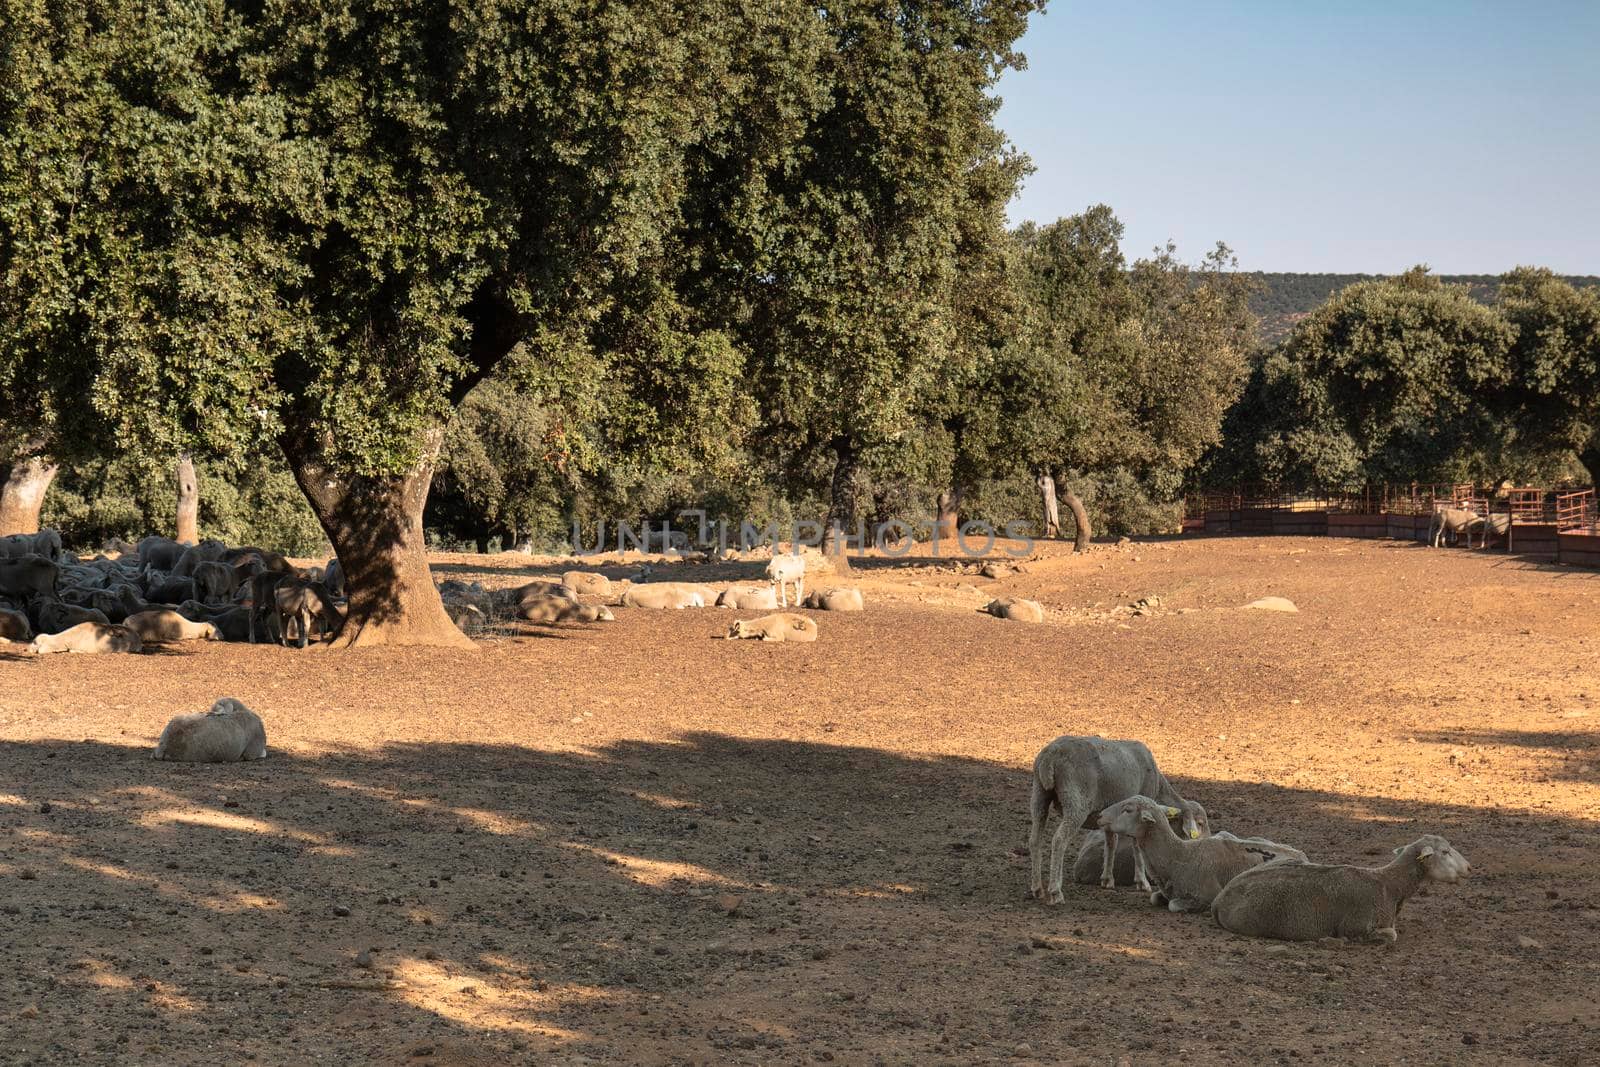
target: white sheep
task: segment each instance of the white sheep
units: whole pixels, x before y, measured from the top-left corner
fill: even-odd
[[[608,577],[600,573],[574,570],[565,572],[561,576],[561,584],[577,593],[604,596],[612,595],[611,583]]]
[[[777,595],[772,587],[731,587],[720,594],[716,601],[716,606],[744,610],[776,610],[779,606]]]
[[[864,610],[864,601],[859,589],[844,587],[836,587],[810,593],[805,599],[802,606],[809,609],[839,612],[860,612]]]
[[[1157,887],[1150,896],[1153,903],[1164,904],[1172,911],[1205,911],[1234,876],[1262,864],[1283,859],[1305,861],[1304,852],[1258,838],[1250,843],[1228,834],[1184,840],[1174,833],[1168,820],[1181,814],[1180,810],[1142,795],[1131,797],[1103,809],[1096,824],[1105,832],[1132,837]]]
[[[222,640],[215,625],[208,621],[202,622],[191,621],[176,611],[164,609],[156,609],[129,615],[123,624],[138,634],[142,642],[155,643],[179,642],[195,640]]]
[[[1285,940],[1309,940],[1332,937],[1361,941],[1397,941],[1396,917],[1405,901],[1427,880],[1453,883],[1470,874],[1470,864],[1444,837],[1428,834],[1395,851],[1396,858],[1383,868],[1369,868],[1343,865],[1277,864],[1246,871],[1228,883],[1213,903],[1217,924],[1234,933]]]
[[[1044,619],[1043,608],[1038,602],[1019,598],[1001,598],[990,602],[980,611],[1000,618],[1015,621],[1034,623],[1042,623]]]
[[[787,585],[791,582],[795,587],[795,600],[798,607],[803,595],[805,569],[805,560],[798,555],[790,554],[775,554],[766,569],[766,573],[771,581],[779,599],[780,606],[787,608],[789,604],[786,591]]]
[[[1113,877],[1116,887],[1130,887],[1136,885],[1136,862],[1137,850],[1133,838],[1102,834],[1089,834],[1084,840],[1073,868],[1073,882],[1084,885],[1102,885],[1108,835],[1114,843]],[[1211,835],[1208,812],[1197,802],[1184,801],[1184,809],[1190,812],[1202,838]],[[1182,811],[1176,808],[1168,808],[1179,814],[1169,816],[1169,821],[1182,821]]]
[[[169,722],[161,734],[153,754],[153,759],[190,762],[232,762],[263,759],[266,755],[266,741],[263,723],[255,713],[238,700],[225,697],[216,701],[206,714],[179,714]]]
[[[702,588],[685,583],[653,583],[632,586],[622,595],[621,604],[627,607],[667,610],[706,607],[707,600]]]
[[[752,639],[764,641],[813,642],[817,640],[818,628],[814,620],[789,612],[781,612],[746,621],[734,621],[725,638],[730,639]]]
[[[1056,904],[1064,902],[1062,887],[1069,840],[1079,830],[1098,828],[1098,812],[1128,796],[1143,795],[1184,810],[1182,832],[1192,838],[1200,835],[1196,814],[1158,769],[1149,748],[1139,741],[1106,739],[1096,736],[1063,736],[1049,743],[1035,758],[1031,783],[1029,848],[1031,861],[1031,889],[1034,895]],[[1061,813],[1061,820],[1051,840],[1051,860],[1048,892],[1043,876],[1044,851],[1041,834],[1052,809]],[[1112,861],[1117,848],[1109,841],[1100,885],[1114,888]],[[1136,856],[1136,882],[1143,890],[1151,887]]]
[[[77,653],[86,654],[116,652],[141,652],[143,647],[140,637],[126,626],[85,622],[58,633],[36,636],[26,651],[33,656],[56,653]]]
[[[615,616],[607,606],[581,604],[563,597],[548,596],[528,598],[522,601],[515,613],[521,619],[536,623],[577,622],[587,623],[615,621]]]

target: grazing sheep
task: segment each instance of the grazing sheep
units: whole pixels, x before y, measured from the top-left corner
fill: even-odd
[[[14,559],[0,559],[0,595],[26,596],[41,595],[54,595],[58,584],[60,570],[56,563],[40,555],[29,555]]]
[[[716,600],[716,606],[731,608],[738,610],[774,610],[779,607],[777,595],[771,587],[732,587],[722,592]]]
[[[36,636],[28,648],[29,654],[75,653],[142,652],[142,643],[139,636],[125,626],[86,622],[56,634]]]
[[[56,601],[36,601],[37,609],[36,625],[39,633],[58,633],[83,623],[109,624],[110,620],[105,614],[95,609],[80,607]]]
[[[28,617],[21,612],[8,609],[0,608],[0,639],[19,642],[31,640],[33,633]]]
[[[1173,912],[1207,910],[1226,884],[1240,873],[1264,863],[1282,859],[1305,860],[1302,851],[1264,841],[1253,845],[1229,835],[1183,840],[1173,831],[1168,820],[1181,814],[1180,809],[1157,802],[1145,796],[1133,796],[1105,808],[1096,823],[1106,833],[1132,837],[1149,873],[1153,875],[1157,886],[1151,895],[1152,903],[1164,904]]]
[[[785,589],[790,582],[795,585],[795,600],[797,607],[803,596],[805,565],[804,559],[798,555],[775,554],[765,570],[778,595],[781,606],[786,608],[789,604]]]
[[[842,612],[860,612],[864,610],[863,598],[859,589],[840,587],[810,593],[805,599],[802,606],[809,609]]]
[[[1034,623],[1042,623],[1044,619],[1043,608],[1038,602],[1019,598],[1001,598],[990,602],[980,611],[1000,618],[1015,621]]]
[[[53,529],[46,528],[32,534],[17,534],[0,537],[0,558],[19,558],[30,555],[37,555],[53,562],[60,562],[62,555],[62,545],[59,533]]]
[[[587,623],[615,621],[615,616],[608,607],[601,605],[585,605],[560,596],[530,598],[522,601],[515,613],[520,619],[536,623],[577,622]]]
[[[726,635],[727,639],[755,639],[763,641],[811,642],[817,641],[818,629],[815,621],[795,613],[779,612],[748,621],[735,621]]]
[[[1333,936],[1358,941],[1397,941],[1396,919],[1403,904],[1427,880],[1452,883],[1470,874],[1470,864],[1445,838],[1429,834],[1395,851],[1396,858],[1383,868],[1311,864],[1276,864],[1247,871],[1230,881],[1214,901],[1217,924],[1234,933],[1285,940],[1310,940]]]
[[[1152,753],[1141,741],[1110,740],[1095,736],[1062,736],[1043,748],[1034,761],[1030,802],[1031,821],[1029,843],[1031,862],[1031,890],[1036,897],[1045,898],[1047,894],[1043,873],[1042,831],[1052,808],[1061,813],[1061,820],[1052,838],[1048,900],[1055,905],[1064,902],[1062,882],[1070,836],[1082,829],[1098,829],[1098,813],[1108,806],[1129,796],[1145,795],[1167,805],[1185,809],[1182,828],[1185,835],[1193,839],[1201,833],[1194,813],[1188,809],[1184,799],[1157,769]],[[1117,849],[1109,846],[1100,884],[1107,889],[1115,887],[1111,861]],[[1136,857],[1136,883],[1143,889],[1151,888]]]
[[[166,725],[152,755],[157,760],[192,762],[233,762],[264,759],[266,755],[266,741],[263,723],[258,715],[238,700],[226,697],[217,700],[206,713],[177,715]]]
[[[1090,834],[1084,840],[1073,868],[1073,880],[1078,884],[1100,886],[1105,865],[1106,834]],[[1113,879],[1117,887],[1130,887],[1136,885],[1136,850],[1133,838],[1110,835],[1117,842],[1113,863]],[[1210,835],[1209,818],[1203,806],[1193,801],[1185,801],[1182,808],[1191,813],[1202,838]],[[1169,820],[1182,821],[1182,811],[1174,808],[1177,814],[1169,816]]]
[[[562,585],[578,593],[603,596],[609,596],[613,593],[609,578],[602,574],[583,571],[567,571],[562,574],[561,579]]]
[[[644,585],[631,586],[623,595],[621,602],[622,606],[661,610],[669,610],[706,607],[706,598],[698,587],[680,583],[653,583]]]
[[[1432,547],[1439,548],[1443,537],[1448,532],[1453,543],[1458,535],[1465,533],[1468,550],[1472,547],[1472,528],[1486,525],[1486,519],[1475,512],[1456,508],[1439,508],[1435,513],[1429,525],[1429,539]]]
[[[214,623],[192,621],[173,610],[157,609],[128,616],[124,624],[146,643],[165,643],[198,640],[222,640]]]

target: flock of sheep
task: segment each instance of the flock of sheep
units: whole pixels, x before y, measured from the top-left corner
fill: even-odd
[[[1101,831],[1085,840],[1074,868],[1074,881],[1110,888],[1131,883],[1174,912],[1212,912],[1219,925],[1234,933],[1287,940],[1396,941],[1396,918],[1403,904],[1426,880],[1453,883],[1470,873],[1469,862],[1443,837],[1428,834],[1394,851],[1395,859],[1380,869],[1311,863],[1301,850],[1262,838],[1211,832],[1204,806],[1182,797],[1157,767],[1149,748],[1140,742],[1065,735],[1049,744],[1037,755],[1032,773],[1030,846],[1032,895],[1062,904],[1065,861],[1072,838],[1081,829]],[[1049,879],[1044,879],[1043,829],[1052,809],[1061,817],[1051,841]]]

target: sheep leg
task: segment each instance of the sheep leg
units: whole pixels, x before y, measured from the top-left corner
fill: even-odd
[[[1033,896],[1043,900],[1045,896],[1043,873],[1043,864],[1042,831],[1048,817],[1050,802],[1050,793],[1041,787],[1035,778],[1033,785],[1030,802],[1031,822],[1029,836],[1029,849],[1031,868],[1030,890]]]
[[[1104,841],[1103,845],[1104,851],[1100,884],[1102,888],[1111,889],[1115,888],[1114,864],[1118,840],[1117,835],[1111,831],[1107,830],[1103,832]]]
[[[1081,829],[1090,811],[1088,804],[1069,805],[1063,801],[1061,805],[1061,821],[1052,837],[1048,901],[1053,904],[1064,903],[1063,884],[1066,854],[1075,834]]]
[[[803,577],[796,579],[796,605],[803,603],[803,588],[804,582]]]
[[[295,618],[298,629],[298,648],[303,649],[307,648],[310,622],[310,614],[308,609],[302,607]]]
[[[1167,906],[1169,911],[1176,912],[1203,912],[1209,909],[1210,905],[1205,902],[1189,898],[1175,897],[1168,900]]]
[[[1152,890],[1148,875],[1148,870],[1144,854],[1136,839],[1133,846],[1135,886],[1142,891],[1148,892]]]

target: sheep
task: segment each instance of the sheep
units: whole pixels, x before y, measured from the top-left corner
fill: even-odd
[[[346,583],[343,569],[337,557],[331,557],[324,566],[324,576],[323,581],[335,599],[346,599]]]
[[[73,653],[140,652],[143,646],[139,636],[125,626],[85,622],[57,634],[36,636],[27,650],[31,656],[65,652]]]
[[[1394,943],[1398,938],[1396,919],[1403,904],[1428,879],[1452,884],[1470,873],[1470,864],[1443,836],[1426,835],[1395,851],[1396,858],[1384,867],[1370,868],[1342,865],[1276,864],[1247,871],[1230,881],[1214,901],[1215,919],[1220,926],[1234,933],[1285,940],[1312,940],[1327,937]]]
[[[1031,860],[1031,892],[1040,899],[1048,896],[1043,874],[1042,831],[1052,808],[1060,812],[1062,818],[1052,838],[1048,901],[1053,904],[1063,903],[1062,881],[1070,836],[1079,830],[1098,828],[1097,814],[1107,806],[1130,796],[1145,795],[1167,805],[1183,808],[1182,830],[1190,839],[1200,836],[1198,821],[1176,789],[1162,776],[1148,747],[1141,742],[1069,735],[1058,738],[1043,748],[1035,759],[1031,783],[1029,848]],[[1116,847],[1108,847],[1100,884],[1105,888],[1114,888],[1112,861]],[[1141,864],[1136,857],[1136,883],[1143,889],[1150,888]]]
[[[1228,835],[1184,840],[1172,831],[1167,819],[1182,814],[1179,809],[1139,795],[1109,806],[1100,813],[1097,824],[1105,833],[1132,836],[1149,872],[1153,873],[1158,887],[1151,893],[1151,903],[1164,904],[1172,911],[1206,911],[1226,884],[1243,871],[1277,859],[1305,860],[1303,852],[1266,841],[1254,845]]]
[[[222,640],[217,627],[209,621],[201,622],[191,621],[174,610],[157,609],[128,616],[124,624],[136,633],[144,643],[162,643],[198,640]]]
[[[212,561],[204,561],[195,565],[191,576],[195,582],[201,594],[200,599],[207,602],[222,603],[229,601],[239,586],[239,575],[231,565]]]
[[[474,633],[487,625],[488,618],[484,610],[477,605],[463,600],[448,598],[442,600],[447,615],[456,626],[464,633]]]
[[[604,596],[612,595],[611,581],[604,574],[576,570],[564,572],[561,576],[561,584],[577,593]]]
[[[0,608],[0,640],[21,642],[31,640],[33,632],[28,618],[24,613],[6,608]]]
[[[562,582],[536,579],[521,586],[497,590],[490,594],[493,603],[513,607],[527,600],[538,597],[561,597],[575,602],[578,598],[575,590]]]
[[[105,614],[95,609],[79,607],[57,601],[36,601],[38,615],[35,619],[39,633],[57,633],[84,623],[110,624],[110,620]]]
[[[1465,533],[1468,550],[1472,547],[1472,531],[1474,527],[1487,525],[1485,518],[1475,512],[1456,508],[1447,507],[1437,509],[1429,525],[1429,537],[1432,547],[1439,548],[1446,531],[1450,534],[1452,541],[1461,533]]]
[[[37,555],[53,562],[60,562],[63,554],[60,535],[56,530],[47,528],[32,534],[17,534],[0,537],[0,558],[19,558],[29,555]]]
[[[259,716],[237,699],[224,697],[216,701],[206,713],[176,715],[165,727],[154,750],[153,759],[189,762],[233,762],[265,759],[266,741],[263,723]]]
[[[231,642],[243,642],[249,638],[252,614],[251,609],[242,606],[228,609],[212,617],[209,621],[218,633],[218,639]]]
[[[56,563],[42,556],[35,554],[14,559],[0,558],[0,595],[26,596],[41,595],[54,595],[59,582],[60,569]]]
[[[859,589],[840,587],[836,587],[811,593],[805,599],[802,606],[809,609],[842,612],[860,612],[864,610],[863,598]]]
[[[149,602],[169,605],[176,605],[190,599],[200,599],[198,586],[192,577],[169,576],[163,580],[151,584],[146,590],[145,597]]]
[[[766,573],[779,597],[780,606],[787,608],[789,604],[786,593],[787,584],[792,582],[795,587],[795,599],[797,607],[803,596],[803,589],[805,570],[805,563],[802,557],[793,554],[787,555],[778,554],[773,556],[766,569]]]
[[[268,570],[263,570],[252,577],[247,584],[248,591],[243,605],[250,610],[248,637],[249,643],[256,643],[256,624],[258,619],[265,621],[278,586],[289,577],[285,573]]]
[[[1101,885],[1107,845],[1104,834],[1090,834],[1084,840],[1075,863],[1072,876],[1075,883],[1085,885]],[[1136,885],[1136,852],[1134,839],[1112,835],[1117,842],[1113,863],[1113,879],[1117,888]],[[1202,838],[1211,835],[1208,815],[1202,805],[1192,801],[1184,801],[1183,808],[1191,813]],[[1182,811],[1174,808],[1179,814],[1168,816],[1181,821]]]
[[[1019,598],[1001,598],[991,602],[979,611],[999,618],[1014,621],[1033,623],[1042,623],[1044,618],[1043,608],[1038,602]]]
[[[276,643],[287,643],[289,636],[289,622],[294,621],[297,629],[298,648],[304,649],[308,645],[310,625],[314,615],[319,619],[322,635],[325,639],[335,634],[343,627],[344,617],[334,605],[332,597],[323,583],[292,577],[279,582],[273,592],[273,609],[267,616],[269,631]]]
[[[519,606],[515,614],[521,619],[536,623],[581,622],[586,623],[615,621],[615,616],[608,607],[601,605],[585,605],[566,598],[553,596],[525,599]]]
[[[157,534],[139,540],[136,550],[143,570],[171,571],[177,564],[187,547],[172,539]]]
[[[815,620],[790,612],[779,612],[748,621],[735,621],[729,629],[725,639],[755,639],[763,641],[811,642],[817,641],[818,629]]]
[[[114,554],[121,556],[136,555],[138,546],[119,537],[113,536],[104,541],[101,547],[101,552],[107,554]]]
[[[626,590],[621,599],[621,605],[628,607],[667,610],[706,607],[706,598],[699,588],[678,583],[654,583],[643,585],[633,586]]]
[[[772,587],[732,587],[722,592],[716,600],[716,606],[744,610],[776,610],[779,606],[776,594]]]

